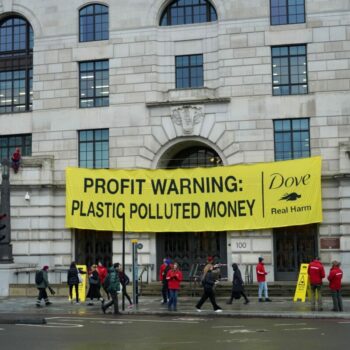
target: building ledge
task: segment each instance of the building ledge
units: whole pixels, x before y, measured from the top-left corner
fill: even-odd
[[[165,106],[188,105],[197,104],[230,103],[231,99],[230,97],[221,97],[217,96],[217,89],[201,88],[195,88],[193,89],[173,89],[163,93],[163,98],[159,101],[151,101],[146,103],[146,106],[150,108],[155,107]]]

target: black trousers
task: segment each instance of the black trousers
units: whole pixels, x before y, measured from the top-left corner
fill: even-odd
[[[169,296],[168,283],[164,283],[163,281],[162,288],[162,292],[163,302],[166,303],[167,303],[167,302],[169,298]]]
[[[112,305],[114,305],[114,314],[118,314],[119,312],[118,299],[118,295],[116,291],[114,292],[110,292],[111,298],[111,300],[107,302],[109,303],[104,304],[104,308],[105,310],[111,306]]]
[[[79,291],[78,289],[79,285],[77,284],[73,285],[69,285],[69,295],[71,300],[73,300],[72,296],[73,286],[75,287],[76,297],[76,302],[79,302]]]
[[[235,291],[232,288],[231,292],[231,296],[229,301],[232,302],[235,297],[236,294],[239,293],[240,293],[240,295],[246,300],[244,301],[248,301],[248,299],[244,291],[245,290],[243,290],[239,292]]]
[[[49,300],[48,301],[48,296],[46,290],[46,288],[38,288],[39,292],[37,300],[37,304],[40,305],[41,299],[45,299],[44,300],[46,304]]]
[[[126,285],[122,285],[122,295],[124,295],[127,299],[130,305],[132,304],[132,302],[130,296],[128,295]]]
[[[204,292],[201,298],[197,304],[196,307],[198,309],[202,308],[201,307],[208,298],[209,298],[214,310],[222,309],[217,305],[215,298],[215,294],[213,290],[214,289],[204,289]]]

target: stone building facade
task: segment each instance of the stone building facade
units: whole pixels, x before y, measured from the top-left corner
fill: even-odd
[[[250,264],[255,264],[258,256],[264,255],[270,281],[296,279],[295,265],[308,244],[313,247],[304,254],[319,254],[327,267],[333,259],[342,260],[345,281],[350,282],[350,6],[349,0],[318,0],[290,1],[289,16],[299,3],[298,18],[283,23],[282,13],[285,9],[272,0],[222,0],[200,1],[135,0],[131,1],[111,0],[92,2],[81,0],[0,0],[0,21],[19,16],[30,24],[33,34],[32,67],[32,106],[23,111],[5,111],[0,114],[0,137],[8,138],[12,135],[31,135],[31,152],[23,157],[19,173],[10,173],[11,193],[11,241],[14,263],[7,265],[9,282],[21,282],[12,271],[21,267],[47,264],[53,269],[65,268],[73,259],[85,264],[87,248],[97,245],[103,235],[110,261],[121,260],[121,233],[91,233],[92,240],[82,237],[90,234],[65,228],[65,167],[82,165],[82,131],[108,130],[108,168],[163,168],[179,165],[171,162],[190,153],[203,152],[220,165],[228,165],[275,161],[278,129],[279,121],[303,120],[306,124],[304,143],[308,144],[310,156],[321,155],[323,159],[322,174],[323,220],[321,224],[301,228],[295,227],[282,233],[277,230],[235,231],[221,233],[222,260],[228,264],[236,261],[243,269]],[[144,244],[139,256],[140,264],[152,266],[151,278],[157,280],[157,269],[164,254],[169,254],[169,235],[162,237],[156,233],[128,233],[126,263],[131,264],[130,238],[136,238]],[[89,79],[81,63],[107,62],[105,98],[99,107],[84,108],[84,78]],[[107,11],[107,37],[83,38],[85,6],[102,5]],[[187,73],[181,73],[180,57],[195,57],[199,60],[199,83],[188,86]],[[203,3],[211,16],[204,21],[192,15],[188,23],[181,22],[181,4],[190,4],[192,12]],[[302,50],[295,67],[300,91],[287,93],[279,84],[284,72],[290,79],[285,88],[293,89],[293,49]],[[275,71],[277,61],[282,66],[285,58],[288,70]],[[210,235],[208,245],[219,246],[216,238]],[[164,16],[175,22],[161,25]],[[295,237],[305,234],[308,238],[301,242]],[[288,51],[285,57],[280,47]],[[177,15],[170,11],[175,6]]]

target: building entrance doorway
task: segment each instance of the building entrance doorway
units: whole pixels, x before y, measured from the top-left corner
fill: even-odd
[[[297,280],[301,263],[309,263],[317,254],[317,225],[306,225],[304,226],[297,226],[282,228],[278,228],[274,229],[275,274],[276,281],[293,281]]]
[[[223,264],[227,264],[227,243],[226,232],[174,232],[170,233],[158,233],[156,238],[157,250],[157,265],[158,271],[164,257],[168,257],[180,264],[184,280],[188,280],[191,268],[193,264],[205,264],[207,260],[208,256],[212,256],[215,262],[219,262]],[[216,151],[204,144],[198,141],[190,141],[180,143],[166,152],[160,162],[159,166],[170,169],[200,167],[216,167],[222,165],[222,160]],[[222,277],[227,277],[227,267],[221,268]]]
[[[94,264],[97,264],[100,260],[106,267],[111,266],[112,262],[112,232],[108,231],[79,230],[78,230],[78,228],[75,232],[75,258],[77,264],[87,265],[89,267]]]
[[[184,280],[188,280],[192,264],[199,264],[203,265],[206,263],[208,256],[213,257],[215,262],[227,264],[226,232],[184,232],[182,233],[161,233],[157,234],[157,258],[158,272],[165,256],[178,263],[182,271]],[[221,268],[222,277],[227,277],[227,266]]]

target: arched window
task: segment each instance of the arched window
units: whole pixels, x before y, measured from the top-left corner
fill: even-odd
[[[181,168],[204,167],[212,167],[222,165],[222,161],[218,154],[212,149],[206,146],[192,146],[194,147],[184,149],[174,155],[168,163],[167,168],[172,169]]]
[[[19,16],[12,16],[4,19],[0,24],[0,113],[6,113],[30,111],[32,108],[32,77],[33,55],[33,31],[28,21]]]
[[[80,33],[80,42],[96,41],[103,40],[108,40],[109,36],[109,12],[108,7],[103,5],[97,4],[92,4],[85,7],[81,9],[79,13]]]
[[[209,1],[205,0],[177,0],[170,3],[164,11],[161,17],[160,24],[161,26],[165,26],[186,24],[208,22],[217,21],[217,14],[215,9]]]

